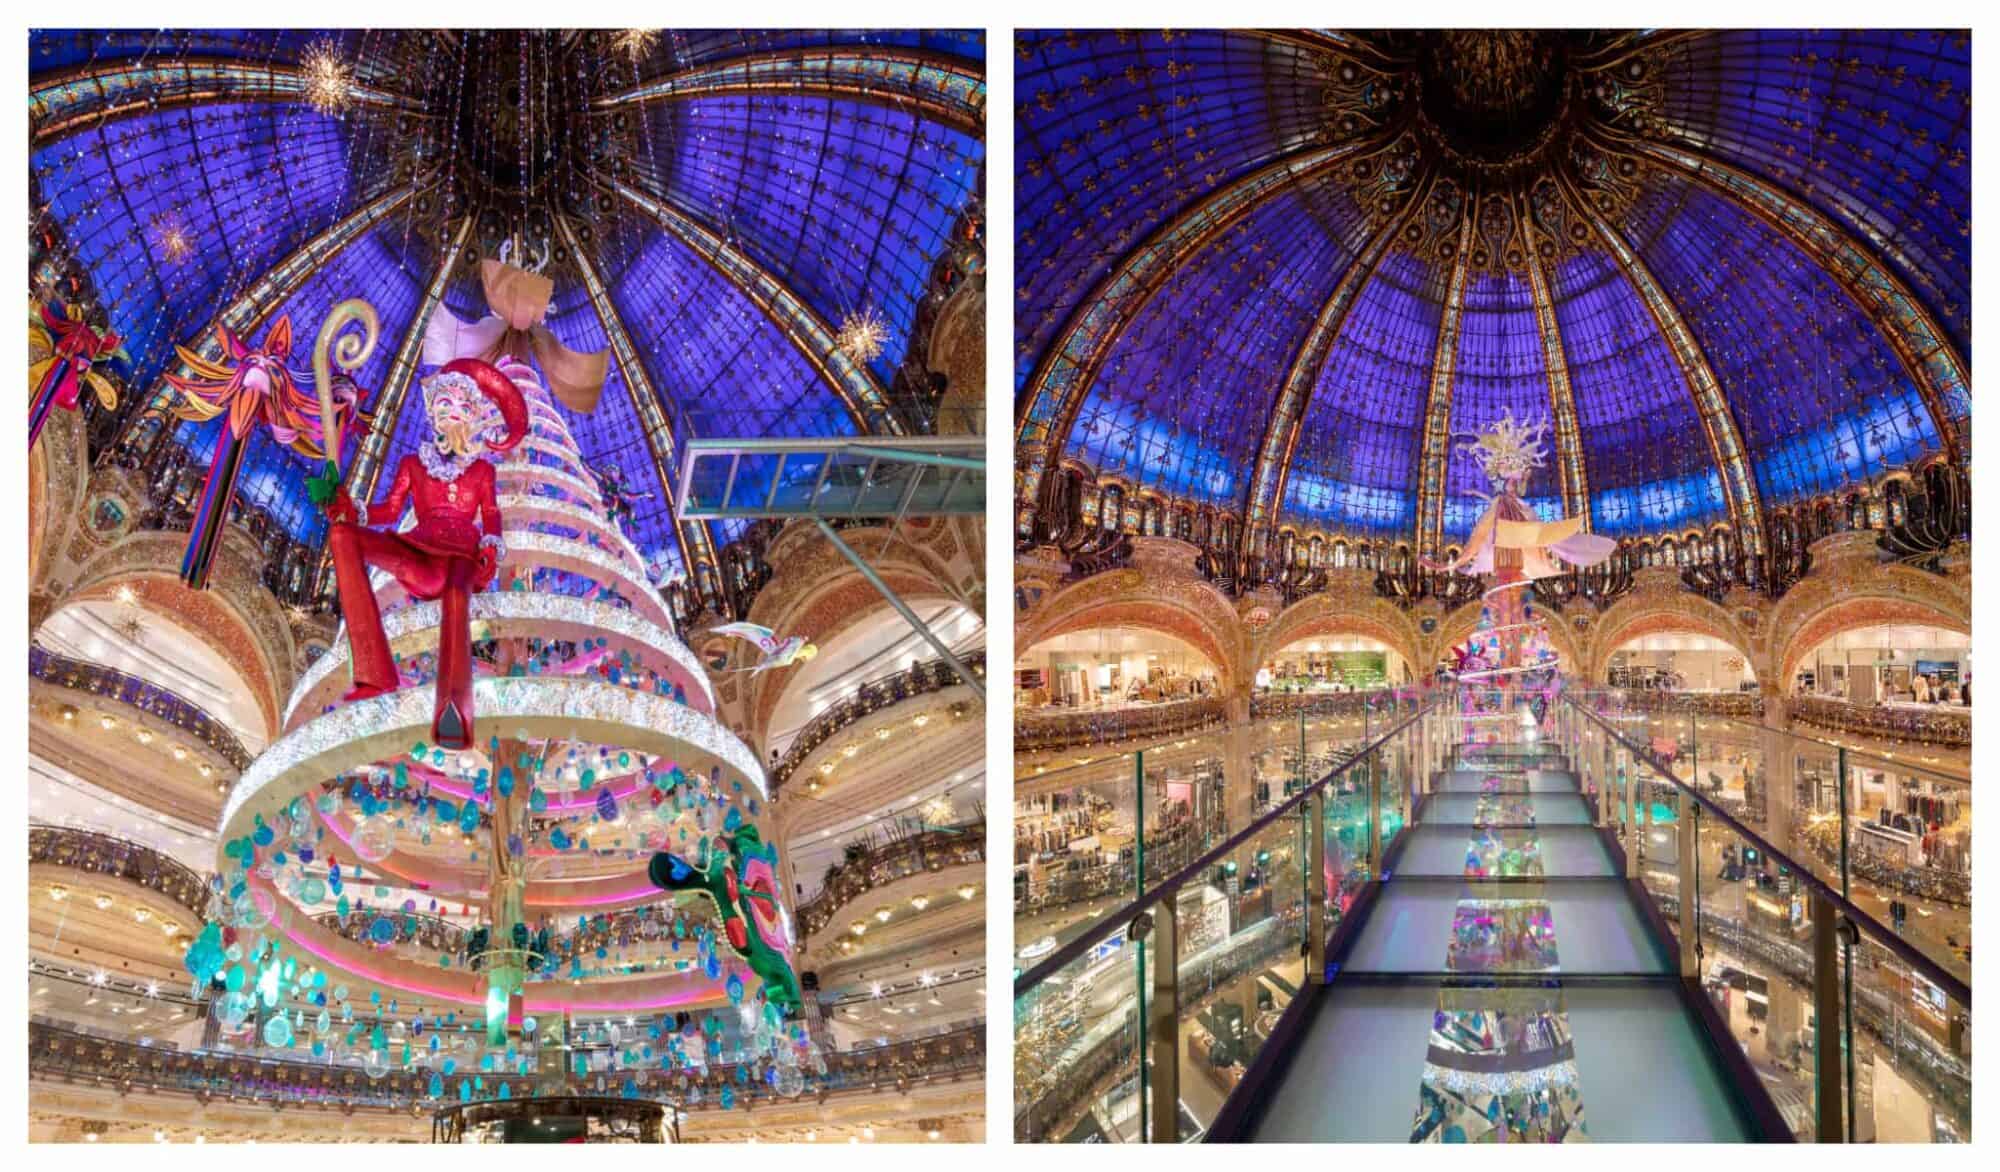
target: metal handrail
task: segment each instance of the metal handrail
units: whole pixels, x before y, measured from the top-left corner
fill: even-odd
[[[1065,945],[1054,951],[1014,981],[1014,996],[1018,999],[1093,946],[1110,926],[1130,921],[1142,908],[1162,901],[1240,848],[1246,842],[1283,818],[1296,815],[1300,808],[1350,770],[1369,759],[1371,754],[1421,719],[1440,703],[1444,693],[1435,693],[1413,713],[1379,735],[1317,781],[1301,789],[1190,864],[1110,914],[1103,916]]]
[[[1826,898],[1834,908],[1941,989],[1971,1009],[1971,987],[1885,927],[1808,868],[1781,851],[1695,787],[1683,783],[1650,748],[1636,744],[1590,708],[1566,695],[1563,701],[1601,728],[1612,740],[1650,768],[1660,781],[1671,785],[1736,834],[1788,869],[1800,881]]]

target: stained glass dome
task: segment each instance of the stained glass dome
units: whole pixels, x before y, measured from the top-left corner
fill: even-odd
[[[1543,515],[1586,514],[1594,530],[1617,538],[1728,522],[1755,549],[1763,510],[1941,452],[1963,457],[1970,440],[1970,35],[1944,32],[1746,30],[1691,32],[1075,32],[1024,34],[1018,46],[1017,425],[1028,501],[1063,467],[1270,532],[1286,528],[1441,548],[1466,536],[1484,486],[1452,441],[1509,413],[1548,424],[1552,458],[1526,494]]]
[[[362,296],[379,311],[383,342],[355,376],[387,442],[375,464],[391,466],[419,439],[417,338],[437,307],[470,321],[486,313],[478,262],[506,255],[554,280],[548,327],[572,351],[610,351],[610,374],[594,411],[564,411],[589,465],[617,469],[638,499],[628,532],[659,576],[684,567],[662,471],[676,437],[837,434],[886,428],[923,431],[938,394],[923,365],[924,335],[943,300],[980,262],[984,45],[979,31],[211,31],[38,32],[30,37],[32,236],[39,292],[85,306],[123,336],[131,361],[117,369],[135,405],[111,425],[121,446],[160,430],[204,467],[218,428],[166,419],[161,391],[181,345],[198,347],[220,321],[257,340],[282,316],[293,321],[300,363],[317,324],[336,301]],[[306,459],[258,434],[239,474],[239,504],[306,550],[323,541],[324,520],[305,498]],[[840,345],[844,321],[879,321],[880,343],[851,355]],[[727,542],[734,528],[716,525],[709,540]]]

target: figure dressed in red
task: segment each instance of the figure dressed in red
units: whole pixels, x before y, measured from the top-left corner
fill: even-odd
[[[414,600],[441,602],[433,742],[448,750],[470,747],[473,734],[469,600],[490,582],[505,552],[494,465],[481,456],[511,451],[527,433],[528,411],[522,393],[506,375],[488,362],[468,358],[452,361],[423,383],[432,437],[399,464],[386,498],[363,509],[340,487],[326,505],[338,592],[351,646],[353,685],[343,699],[360,700],[397,689],[400,680],[368,574],[371,566],[390,572]],[[395,526],[407,504],[414,509],[416,524],[404,532],[366,527],[370,521]]]

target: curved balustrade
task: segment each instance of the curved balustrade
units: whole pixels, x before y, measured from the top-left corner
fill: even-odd
[[[942,658],[915,665],[904,671],[858,685],[854,692],[812,718],[797,734],[770,773],[774,795],[812,753],[839,732],[875,712],[903,701],[963,685],[955,670]],[[982,649],[960,658],[979,678],[985,678],[986,654]]]
[[[29,676],[60,688],[80,691],[136,708],[164,721],[217,752],[238,771],[248,768],[252,757],[232,731],[196,705],[174,693],[146,681],[105,666],[73,659],[32,644],[29,650]]]
[[[432,914],[400,910],[358,908],[343,916],[337,911],[320,912],[313,917],[318,923],[346,939],[360,943],[381,944],[371,933],[377,919],[388,919],[395,929],[392,944],[420,946],[428,951],[460,957],[467,951],[470,929]]]
[[[67,867],[123,879],[163,894],[198,917],[207,905],[209,893],[206,879],[175,859],[139,843],[88,830],[47,825],[31,825],[29,839],[29,865],[42,864]]]
[[[1016,712],[1014,731],[1015,753],[1021,754],[1119,742],[1175,737],[1219,725],[1227,720],[1227,704],[1220,698],[1202,698],[1108,710]]]
[[[874,847],[858,858],[843,861],[829,871],[823,890],[797,909],[800,939],[808,938],[828,924],[841,907],[868,892],[914,874],[941,871],[949,867],[984,863],[985,821],[944,830],[929,831]]]
[[[191,1094],[204,1101],[217,1098],[288,1104],[319,1104],[342,1108],[368,1107],[417,1114],[436,1102],[428,1093],[429,1069],[393,1070],[373,1080],[360,1067],[268,1059],[219,1051],[185,1051],[118,1040],[43,1022],[29,1022],[29,1076],[133,1090]],[[916,1083],[976,1077],[984,1070],[984,1024],[974,1024],[945,1034],[878,1047],[827,1054],[827,1074],[812,1079],[808,1094],[904,1089]],[[716,1065],[695,1081],[640,1072],[640,1080],[658,1079],[673,1096],[699,1110],[716,1103],[723,1085],[733,1085],[738,1108],[785,1101],[757,1076],[738,1083],[735,1065]],[[561,1093],[615,1093],[624,1074],[565,1078]],[[544,1084],[540,1078],[489,1079],[489,1089],[505,1084],[518,1096]],[[687,1093],[690,1085],[703,1088],[699,1097]]]
[[[1971,709],[1939,705],[1926,707],[1870,706],[1817,697],[1797,697],[1788,702],[1789,714],[1797,721],[1817,727],[1894,741],[1912,742],[1944,748],[1965,749],[1971,745]]]
[[[1622,692],[1627,708],[1645,712],[1691,712],[1701,715],[1760,721],[1763,711],[1762,695],[1745,692],[1691,692],[1633,689]]]
[[[648,941],[666,941],[675,937],[675,922],[685,925],[688,931],[717,926],[702,904],[678,910],[669,903],[649,903],[584,917],[572,914],[543,917],[536,928],[533,950],[547,962],[530,974],[529,981],[570,979],[578,974],[567,971],[572,959]],[[448,955],[455,966],[476,968],[473,955],[485,945],[475,946],[474,929],[431,913],[388,908],[357,907],[343,916],[335,910],[315,913],[313,920],[345,939],[378,948],[413,947],[435,956]],[[380,921],[388,922],[387,939],[375,935]]]
[[[1394,688],[1354,692],[1264,692],[1252,696],[1250,710],[1252,721],[1303,715],[1349,717],[1388,711],[1398,692]]]

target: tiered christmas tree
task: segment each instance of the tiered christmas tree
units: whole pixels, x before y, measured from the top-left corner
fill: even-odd
[[[769,848],[755,829],[767,798],[757,758],[714,718],[714,696],[700,663],[678,636],[638,552],[610,518],[570,431],[532,367],[508,357],[497,364],[527,401],[528,433],[495,467],[505,551],[491,587],[471,596],[473,745],[458,752],[428,744],[441,605],[412,599],[390,575],[372,576],[401,686],[381,696],[344,702],[350,654],[346,632],[302,677],[287,705],[285,733],[242,776],[226,802],[212,918],[187,956],[228,1042],[312,1060],[356,1062],[375,1077],[393,1067],[428,1068],[434,1097],[519,1097],[595,1079],[596,1089],[694,1102],[713,1092],[727,1105],[757,1082],[765,1093],[798,1094],[825,1066],[808,1034],[788,956],[794,947]]]

